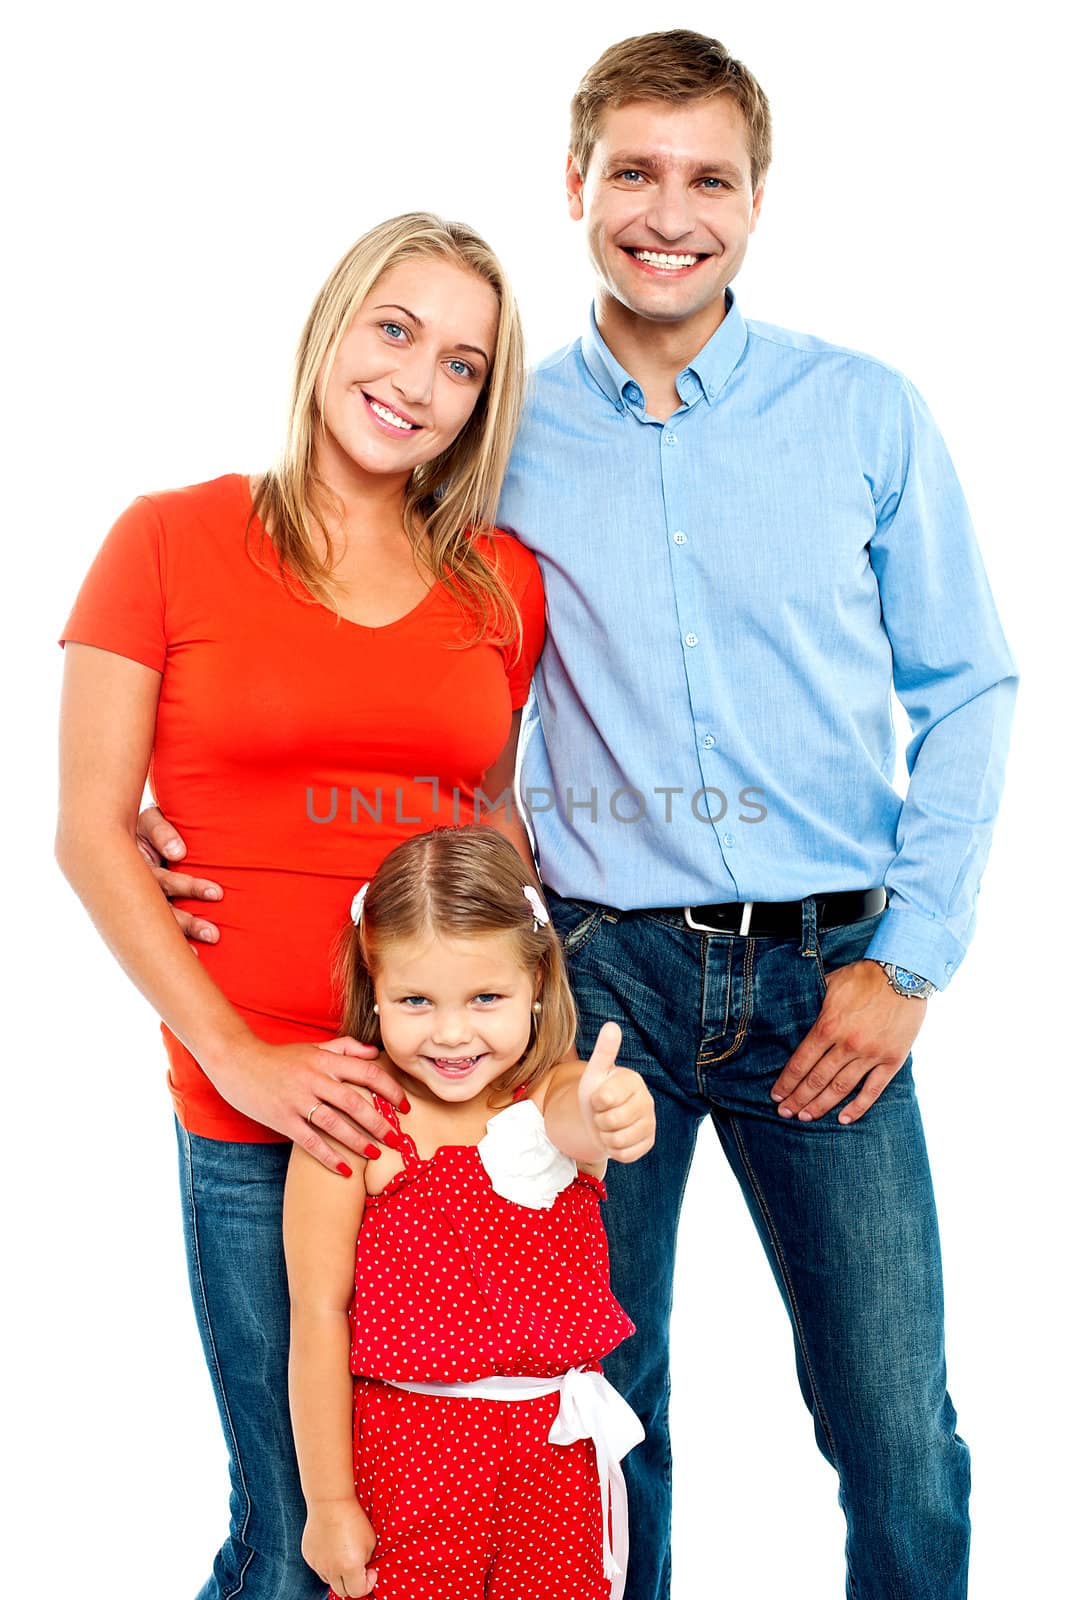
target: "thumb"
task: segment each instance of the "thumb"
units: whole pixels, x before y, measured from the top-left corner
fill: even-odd
[[[615,1023],[609,1022],[604,1024],[600,1030],[596,1043],[586,1065],[584,1076],[586,1086],[591,1081],[597,1084],[610,1073],[616,1064],[616,1058],[622,1042],[621,1028]]]

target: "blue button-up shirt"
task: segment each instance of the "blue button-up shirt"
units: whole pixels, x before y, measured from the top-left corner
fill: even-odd
[[[646,414],[641,388],[612,356],[596,328],[538,367],[498,517],[537,554],[545,581],[549,630],[525,730],[520,789],[533,825],[543,879],[561,894],[626,908],[779,899],[885,884],[890,902],[868,952],[945,985],[965,952],[1000,790],[1016,681],[954,469],[924,403],[903,376],[875,360],[773,326],[745,322],[731,295],[723,324],[676,382],[681,404],[665,424]],[[896,792],[892,684],[910,717],[906,798]]]

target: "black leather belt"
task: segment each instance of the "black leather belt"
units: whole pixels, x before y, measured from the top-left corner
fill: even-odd
[[[802,900],[787,902],[734,902],[669,909],[682,917],[686,925],[696,931],[771,937],[799,937],[802,931]],[[883,886],[866,890],[838,892],[815,896],[818,928],[830,928],[856,922],[879,913],[886,906],[887,896]]]

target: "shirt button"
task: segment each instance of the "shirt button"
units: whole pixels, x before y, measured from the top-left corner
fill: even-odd
[[[727,847],[732,847],[735,843],[735,836],[731,833],[725,833],[722,837],[723,844]]]
[[[676,531],[673,535],[673,542],[678,545],[683,545],[687,543],[687,535],[682,531]]]
[[[704,748],[711,749],[716,745],[716,738],[711,733],[704,736],[702,741]]]
[[[689,632],[685,637],[684,642],[686,646],[690,648],[695,647],[698,643],[698,637],[695,633]]]
[[[677,440],[676,434],[671,431],[667,431],[664,435],[664,443],[668,446],[672,446],[676,444]]]

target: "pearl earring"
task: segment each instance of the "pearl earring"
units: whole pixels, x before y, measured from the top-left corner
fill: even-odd
[[[379,1006],[376,1002],[373,1006],[373,1012],[375,1015],[379,1015]]]
[[[542,1003],[538,1000],[533,1003],[532,1010],[535,1015],[539,1015],[542,1010]]]

